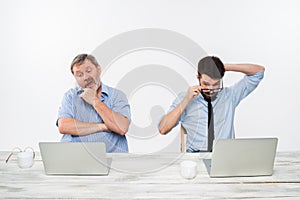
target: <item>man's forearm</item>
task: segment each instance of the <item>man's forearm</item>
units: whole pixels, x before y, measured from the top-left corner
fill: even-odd
[[[109,108],[102,102],[99,100],[97,100],[93,106],[94,106],[94,108],[101,117],[108,129],[112,131],[121,135],[125,135],[127,133],[129,126],[130,122],[129,119],[128,119],[122,115],[113,111]]]
[[[109,131],[110,131],[106,126],[104,123],[93,123],[83,122],[70,118],[61,118],[58,120],[58,124],[59,132],[63,134],[69,134],[73,135],[80,136],[86,135],[98,132]]]
[[[173,128],[176,124],[176,123],[181,115],[184,109],[185,109],[189,102],[186,98],[184,98],[179,105],[178,105],[170,112],[164,116],[160,122],[159,127],[159,132],[162,134],[166,134],[173,129]]]
[[[260,71],[262,71],[266,69],[262,66],[254,64],[225,64],[224,66],[226,71],[232,71],[239,72],[243,73],[247,75],[253,75]]]

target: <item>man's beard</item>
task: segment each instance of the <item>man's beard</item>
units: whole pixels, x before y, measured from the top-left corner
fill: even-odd
[[[201,90],[201,93],[203,97],[206,101],[214,101],[216,99],[217,93],[213,93],[215,94],[212,96],[208,96],[203,92]]]
[[[86,81],[85,79],[85,83],[84,87],[86,88],[90,88],[90,84],[91,84],[95,85],[92,87],[97,87],[94,89],[98,89],[100,85],[99,81],[97,84],[97,81],[94,79],[90,77],[90,79],[89,77]]]

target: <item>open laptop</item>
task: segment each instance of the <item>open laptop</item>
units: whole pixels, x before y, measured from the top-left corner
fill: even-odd
[[[265,176],[273,174],[273,170],[274,162],[278,140],[277,138],[253,138],[251,139],[224,139],[214,140],[213,150],[211,159],[205,159],[203,160],[208,172],[210,177],[228,177],[251,176]]]
[[[46,174],[51,175],[108,175],[110,167],[110,161],[106,157],[106,149],[104,143],[92,142],[87,143],[81,142],[75,143],[53,142],[40,142],[39,145],[45,171]]]

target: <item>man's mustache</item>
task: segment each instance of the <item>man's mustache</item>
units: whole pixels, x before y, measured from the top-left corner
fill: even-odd
[[[91,78],[89,78],[85,80],[84,79],[85,85],[86,88],[90,83],[95,83],[95,80],[94,79],[90,77]]]

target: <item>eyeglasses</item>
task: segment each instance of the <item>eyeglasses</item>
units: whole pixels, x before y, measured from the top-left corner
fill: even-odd
[[[217,88],[215,89],[201,89],[202,92],[205,93],[213,94],[221,91],[223,88]]]
[[[221,82],[221,87],[220,88],[208,89],[205,88],[200,90],[202,91],[200,92],[212,94],[222,91],[223,87],[223,79]]]

